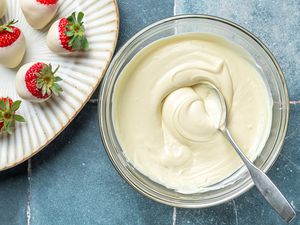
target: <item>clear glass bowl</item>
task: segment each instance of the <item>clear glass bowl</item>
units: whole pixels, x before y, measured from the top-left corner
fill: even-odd
[[[192,32],[201,32],[214,34],[227,39],[241,46],[251,54],[261,69],[263,78],[273,100],[273,115],[271,132],[266,144],[260,156],[256,159],[254,163],[265,172],[271,167],[280,153],[286,133],[287,129],[289,113],[289,100],[287,88],[283,74],[278,64],[272,54],[262,42],[247,30],[240,26],[224,19],[205,15],[183,15],[162,20],[147,27],[138,33],[127,42],[119,51],[114,58],[107,71],[102,84],[99,97],[100,102],[99,107],[99,120],[101,136],[107,152],[113,164],[121,176],[135,189],[146,196],[154,200],[168,205],[180,207],[193,208],[207,207],[223,203],[232,199],[244,193],[252,187],[253,183],[245,167],[241,168],[229,177],[222,181],[224,187],[220,189],[212,190],[203,193],[187,194],[178,193],[159,184],[154,182],[139,172],[128,162],[116,137],[112,120],[112,98],[116,81],[124,68],[137,53],[146,46],[157,40],[171,36],[181,34]]]

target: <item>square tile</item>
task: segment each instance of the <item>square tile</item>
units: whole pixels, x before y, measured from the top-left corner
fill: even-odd
[[[27,197],[29,187],[29,183],[27,177],[27,163],[23,163],[23,164],[12,169],[0,173],[0,225],[18,225],[27,223],[27,218],[26,214],[27,210]]]
[[[51,144],[42,152],[32,160],[31,208],[31,225],[43,225],[54,224],[58,225],[73,224],[87,225],[102,224],[136,224],[140,225],[149,224],[170,224],[172,216],[172,208],[157,203],[147,199],[135,191],[126,183],[119,176],[109,160],[100,139],[97,114],[97,106],[88,104],[67,129]]]

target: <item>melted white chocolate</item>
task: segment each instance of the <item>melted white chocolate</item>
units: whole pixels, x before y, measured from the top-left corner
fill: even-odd
[[[25,38],[22,32],[21,31],[20,37],[12,44],[8,46],[4,47],[0,47],[0,64],[1,64],[8,68],[15,68],[21,63],[23,58],[25,54],[26,48],[26,43]]]
[[[56,13],[59,5],[58,2],[55,4],[46,5],[41,3],[36,0],[20,0],[20,5],[25,17],[27,21],[30,25],[32,27],[35,29],[41,29],[43,28],[52,20]]]
[[[212,115],[217,117],[221,115],[209,88],[203,83],[211,82],[223,93],[228,109],[228,127],[236,141],[250,159],[254,160],[260,153],[265,144],[270,132],[272,116],[272,102],[267,88],[256,66],[253,58],[243,49],[219,37],[206,34],[187,34],[160,40],[141,50],[131,61],[122,72],[116,84],[113,99],[113,117],[114,127],[119,141],[128,160],[141,172],[153,180],[167,187],[182,193],[192,193],[204,191],[208,187],[221,181],[235,172],[243,164],[232,147],[216,127],[215,121],[219,121],[219,118],[211,118]]]

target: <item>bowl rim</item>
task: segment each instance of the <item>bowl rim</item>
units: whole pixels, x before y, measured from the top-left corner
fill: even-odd
[[[221,17],[204,14],[184,14],[170,17],[160,20],[149,25],[142,29],[134,35],[118,50],[110,64],[103,78],[99,92],[98,100],[98,124],[103,145],[108,156],[112,164],[122,178],[134,189],[143,195],[157,202],[174,207],[185,208],[206,208],[222,204],[238,197],[250,190],[254,185],[253,181],[249,178],[249,182],[245,182],[244,187],[240,188],[238,192],[232,193],[231,195],[207,204],[185,204],[167,200],[155,195],[153,195],[139,186],[123,173],[122,170],[116,162],[108,146],[108,141],[103,132],[105,130],[102,115],[101,115],[103,103],[101,100],[104,93],[104,87],[108,79],[108,74],[111,68],[129,45],[145,32],[165,23],[182,19],[205,19],[223,23],[239,30],[247,35],[255,41],[265,52],[269,56],[279,75],[283,90],[283,97],[287,104],[285,109],[286,111],[286,118],[283,124],[282,136],[285,137],[288,129],[290,108],[289,99],[289,93],[285,78],[281,68],[275,57],[265,44],[260,39],[247,29],[236,23]],[[285,138],[283,138],[277,143],[278,147],[278,150],[269,161],[271,162],[262,169],[266,174],[276,161],[282,150]]]

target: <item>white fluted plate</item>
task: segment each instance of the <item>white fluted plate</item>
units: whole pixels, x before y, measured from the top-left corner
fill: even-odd
[[[6,16],[0,20],[1,24],[16,18],[20,22],[16,25],[23,31],[27,44],[27,52],[21,65],[30,62],[44,62],[51,63],[55,67],[60,64],[61,67],[57,75],[64,79],[60,83],[64,91],[60,97],[53,97],[45,103],[41,104],[34,104],[23,100],[20,110],[17,112],[26,118],[26,123],[22,124],[17,124],[13,135],[0,135],[0,171],[13,167],[33,156],[51,142],[74,118],[83,107],[97,87],[110,61],[116,45],[118,35],[119,23],[119,18],[116,0],[60,0],[60,5],[57,16],[51,23],[58,19],[69,15],[75,11],[81,11],[85,13],[85,25],[90,46],[90,50],[86,53],[81,53],[77,56],[61,56],[53,54],[48,48],[46,44],[46,36],[50,25],[41,31],[34,30],[27,24],[19,5],[19,0],[7,0],[8,6],[8,10]],[[19,99],[15,86],[15,76],[18,69],[8,69],[0,65],[0,96],[9,96],[14,100]]]

